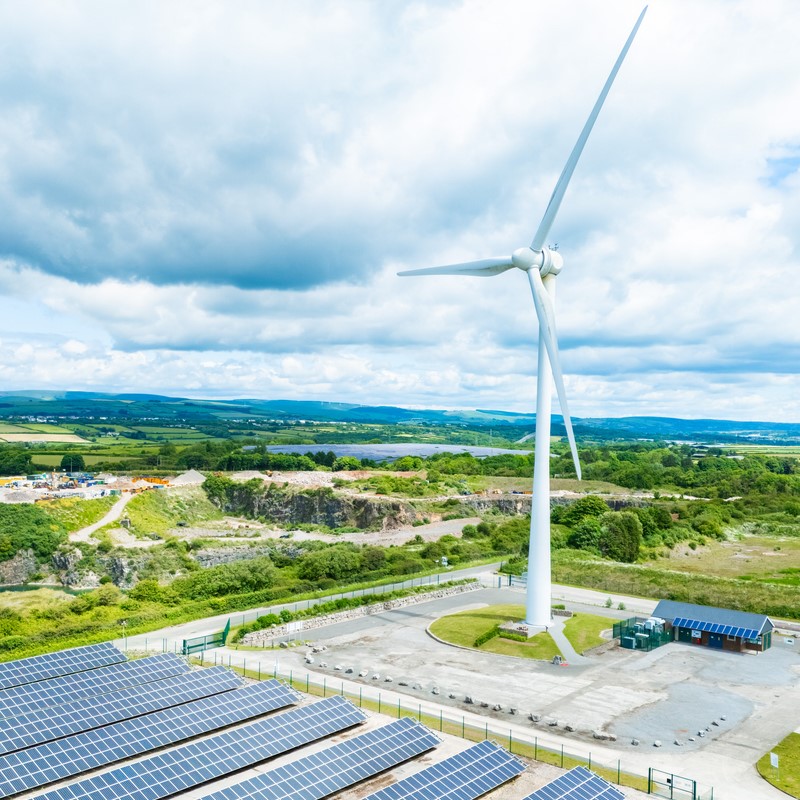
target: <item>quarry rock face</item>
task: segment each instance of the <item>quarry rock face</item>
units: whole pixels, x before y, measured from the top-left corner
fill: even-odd
[[[0,583],[12,585],[24,584],[28,582],[31,576],[40,571],[38,563],[32,549],[25,549],[17,552],[12,558],[0,563]]]

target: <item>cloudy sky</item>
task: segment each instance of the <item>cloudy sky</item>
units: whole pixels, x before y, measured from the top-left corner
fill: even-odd
[[[644,4],[631,0],[401,2],[348,0],[295,2],[32,2],[0,5],[0,388],[154,392],[203,397],[299,398],[431,407],[534,408],[536,327],[526,279],[516,270],[491,279],[396,278],[395,271],[507,254],[530,241],[560,170],[617,54]],[[559,335],[572,413],[576,416],[658,415],[799,421],[800,415],[800,4],[792,0],[656,0],[650,8],[590,140],[551,234],[566,262],[558,284]]]

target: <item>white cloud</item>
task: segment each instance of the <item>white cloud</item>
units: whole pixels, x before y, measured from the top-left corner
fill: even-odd
[[[0,200],[8,211],[0,225],[0,387],[71,388],[334,399],[391,404],[532,409],[534,391],[535,327],[526,282],[516,273],[489,280],[397,279],[394,270],[504,254],[529,241],[566,155],[640,7],[638,3],[589,0],[565,4],[456,2],[376,5],[332,2],[135,4],[42,3],[0,11]],[[558,286],[559,330],[574,415],[658,414],[796,419],[800,333],[797,323],[800,153],[800,56],[794,42],[800,8],[788,0],[754,4],[702,0],[652,5],[580,163],[551,237],[560,243],[566,266]]]

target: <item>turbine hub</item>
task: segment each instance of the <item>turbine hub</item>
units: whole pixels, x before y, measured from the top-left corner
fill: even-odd
[[[563,259],[559,253],[545,246],[541,251],[535,251],[528,247],[521,247],[514,251],[512,255],[512,262],[514,266],[524,271],[527,271],[533,268],[538,269],[543,277],[548,274],[557,275],[561,270],[563,266]]]

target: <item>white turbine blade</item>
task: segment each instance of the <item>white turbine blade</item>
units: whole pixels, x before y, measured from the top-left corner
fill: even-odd
[[[528,275],[540,328],[540,334],[543,338],[547,351],[571,451],[578,479],[581,480],[582,476],[575,439],[568,407],[559,356],[555,326],[555,318],[552,300],[545,287],[539,271],[535,269],[529,269]]]
[[[601,109],[619,70],[639,28],[647,9],[646,5],[631,32],[599,96],[565,165],[551,197],[549,203],[531,244],[531,249],[535,251],[541,251],[559,208],[575,168]]]
[[[462,275],[482,277],[490,277],[506,271],[514,266],[512,261],[508,257],[503,258],[494,258],[436,267],[402,271],[396,274],[400,276],[441,275]]]

